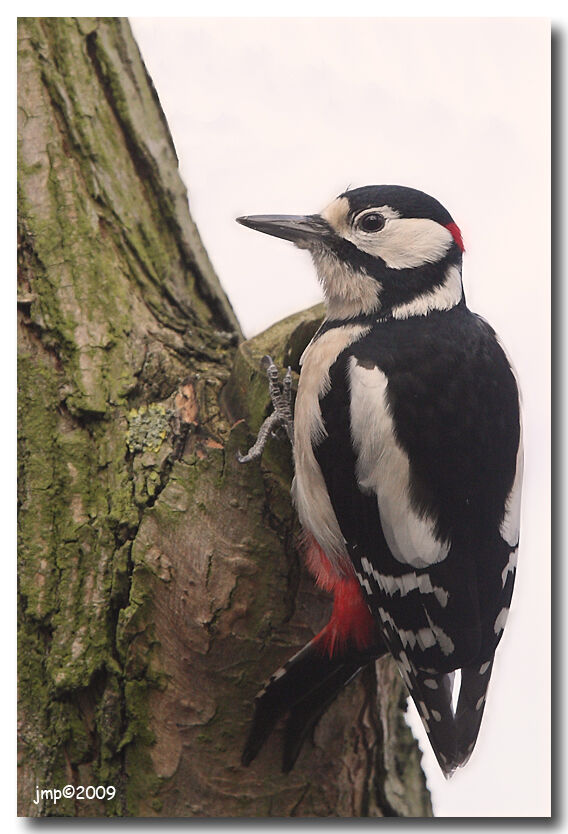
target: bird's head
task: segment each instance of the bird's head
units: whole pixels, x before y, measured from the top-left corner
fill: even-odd
[[[382,185],[359,188],[343,192],[319,214],[302,216],[290,215],[261,215],[238,217],[238,222],[253,229],[291,241],[297,246],[310,251],[323,287],[330,317],[340,319],[373,314],[398,318],[427,314],[433,309],[449,309],[462,301],[461,268],[463,245],[460,231],[448,212],[437,200],[418,190],[401,186]]]

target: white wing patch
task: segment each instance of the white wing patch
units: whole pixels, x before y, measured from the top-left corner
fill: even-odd
[[[509,613],[509,609],[506,607],[502,608],[497,617],[494,624],[494,631],[496,635],[500,634],[504,630]]]
[[[501,575],[502,577],[502,585],[504,589],[507,579],[508,575],[516,570],[518,557],[518,549],[516,546],[509,555],[508,561],[503,570]]]
[[[515,478],[509,494],[506,501],[506,507],[505,514],[500,526],[500,533],[503,539],[512,547],[518,546],[519,538],[523,469],[524,461],[523,448],[522,425],[521,428],[517,456]]]
[[[426,617],[428,621],[437,643],[444,655],[448,656],[454,651],[455,645],[449,635],[440,627],[435,624],[430,617],[427,610],[425,610]]]
[[[506,358],[517,385],[519,410],[519,443],[517,451],[515,477],[505,504],[505,514],[500,526],[500,533],[504,541],[513,548],[518,546],[519,540],[522,485],[524,462],[522,411],[522,403],[521,388],[517,372],[506,348],[497,334],[497,340]]]
[[[383,624],[390,624],[391,627],[398,635],[404,648],[408,646],[413,650],[417,645],[423,652],[436,645],[436,638],[432,629],[427,627],[422,628],[417,631],[408,630],[398,627],[391,615],[384,608],[378,607],[379,615]]]
[[[379,586],[384,592],[391,596],[398,592],[402,597],[417,589],[421,594],[433,594],[436,598],[442,607],[446,607],[449,599],[449,592],[440,586],[433,585],[428,574],[423,574],[419,575],[415,572],[411,572],[398,576],[393,576],[386,574],[382,574],[374,568],[366,557],[361,558],[361,565],[366,573],[372,575]]]
[[[356,358],[352,357],[349,370],[351,394],[351,429],[354,448],[357,455],[357,478],[362,491],[376,494],[383,532],[392,554],[400,562],[420,569],[441,561],[446,558],[450,548],[450,542],[439,540],[435,534],[435,520],[425,515],[418,515],[410,503],[410,466],[408,457],[396,441],[393,422],[389,409],[387,394],[387,377],[376,367],[368,368],[358,364]]]
[[[295,475],[292,487],[292,493],[300,521],[304,528],[312,533],[332,563],[348,557],[344,539],[331,503],[323,475],[314,454],[313,445],[326,436],[319,400],[330,388],[329,370],[341,352],[352,343],[367,333],[370,328],[356,325],[330,329],[309,344],[301,359],[302,367],[296,400],[294,417],[295,427],[294,452]]]

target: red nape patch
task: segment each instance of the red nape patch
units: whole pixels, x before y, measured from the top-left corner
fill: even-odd
[[[449,230],[462,253],[466,250],[465,249],[460,229],[454,222],[453,222],[446,225],[445,227]]]
[[[334,601],[332,615],[326,627],[317,635],[316,640],[323,650],[328,652],[329,656],[344,651],[348,643],[355,645],[357,649],[362,650],[371,644],[374,639],[374,621],[363,596],[361,588],[355,576],[351,575],[336,584],[334,592]]]

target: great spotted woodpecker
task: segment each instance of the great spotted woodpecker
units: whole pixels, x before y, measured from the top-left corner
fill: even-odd
[[[293,446],[295,471],[292,494],[306,538],[307,563],[320,585],[335,594],[331,619],[321,633],[275,674],[257,698],[254,720],[242,759],[246,765],[254,758],[280,715],[288,712],[283,769],[291,769],[305,736],[336,694],[363,666],[388,652],[393,656],[419,712],[442,771],[447,777],[469,760],[479,732],[495,651],[501,637],[511,602],[518,550],[522,455],[519,395],[512,368],[491,326],[467,308],[461,281],[463,245],[460,230],[441,203],[416,189],[397,186],[371,186],[345,191],[317,216],[245,216],[237,219],[243,225],[290,241],[310,252],[327,301],[327,316],[303,354],[294,415]],[[292,434],[288,383],[279,394],[274,365],[269,367],[276,410],[271,425],[281,420]],[[458,705],[453,709],[453,677],[461,669]],[[263,437],[250,456],[259,453]]]

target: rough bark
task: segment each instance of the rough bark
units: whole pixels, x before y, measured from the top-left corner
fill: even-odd
[[[418,816],[431,814],[417,747],[403,719],[404,690],[389,661],[369,669],[347,688],[319,724],[290,776],[281,775],[278,732],[250,768],[242,769],[239,759],[255,692],[267,676],[324,624],[330,603],[304,574],[296,547],[296,523],[289,497],[291,454],[285,441],[271,441],[262,462],[240,467],[235,460],[237,448],[246,449],[268,409],[268,396],[258,360],[266,352],[294,367],[322,312],[317,309],[287,320],[239,347],[240,328],[191,221],[171,137],[126,21],[118,19],[31,19],[19,21],[19,404],[19,814],[28,815],[247,816]],[[36,790],[70,785],[116,786],[114,800],[45,799],[35,804]]]

